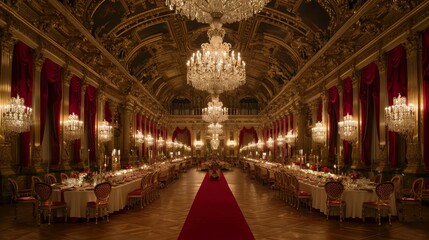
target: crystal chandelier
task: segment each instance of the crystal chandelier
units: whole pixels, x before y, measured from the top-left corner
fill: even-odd
[[[236,145],[236,144],[235,140],[231,139],[230,139],[227,144],[228,147],[232,149],[234,149]]]
[[[229,23],[236,22],[247,19],[260,12],[263,8],[271,0],[209,0],[211,1],[203,0],[166,0],[165,3],[171,10],[175,10],[176,13],[185,16],[191,20],[195,20],[202,23],[209,23],[214,19],[213,15],[220,15],[220,21],[223,23]]]
[[[257,140],[259,141],[255,144],[253,141],[251,144],[251,148],[254,149],[255,149],[255,145],[257,149],[262,150],[263,150],[264,144],[264,142],[260,140]]]
[[[358,122],[355,120],[353,120],[352,116],[348,114],[345,117],[344,115],[344,120],[340,122],[338,122],[338,129],[341,140],[342,139],[349,142],[353,142],[357,139],[358,127]]]
[[[136,143],[140,144],[144,143],[144,137],[143,133],[139,130],[137,130],[135,137],[135,139]]]
[[[266,143],[268,148],[271,149],[274,147],[274,141],[271,136],[267,139]]]
[[[208,130],[206,131],[210,134],[222,134],[223,132],[222,125],[218,123],[210,123],[208,126]]]
[[[218,97],[212,97],[212,101],[208,103],[208,107],[203,109],[202,112],[202,120],[207,122],[214,123],[218,123],[226,121],[228,118],[228,109],[223,107],[223,103],[219,101]]]
[[[312,129],[312,138],[315,143],[324,144],[326,139],[326,129],[319,120]]]
[[[163,138],[161,137],[163,136],[159,136],[159,137],[156,142],[158,148],[162,148],[163,147],[165,142]]]
[[[238,53],[236,57],[234,51],[230,52],[231,44],[223,42],[225,31],[219,22],[213,22],[207,33],[210,43],[203,43],[201,46],[202,52],[194,53],[187,63],[187,83],[199,90],[206,91],[212,94],[220,94],[223,92],[233,90],[244,84],[246,79],[245,62],[241,60],[240,53]]]
[[[407,105],[405,96],[403,97],[399,94],[398,98],[393,98],[393,105],[385,108],[385,117],[387,126],[390,131],[396,132],[404,135],[405,136],[412,134],[416,124],[416,110],[415,106],[411,104]]]
[[[296,140],[296,136],[293,132],[293,130],[290,130],[285,137],[285,142],[292,147],[295,146]]]
[[[174,142],[170,139],[169,138],[166,142],[166,145],[167,149],[173,149],[174,145]]]
[[[153,146],[154,142],[154,139],[150,133],[146,136],[145,140],[147,144],[149,147]]]
[[[277,141],[277,145],[280,147],[282,147],[284,145],[285,141],[285,139],[281,133],[280,133],[276,140]]]
[[[83,122],[79,120],[79,117],[75,114],[73,113],[69,115],[67,120],[66,120],[62,123],[63,127],[63,136],[65,141],[70,141],[79,139],[81,137],[83,128]]]
[[[5,132],[13,132],[17,133],[26,132],[30,131],[30,127],[32,123],[32,108],[24,106],[24,98],[20,98],[18,94],[16,98],[12,97],[9,104],[2,107],[2,120],[1,124]]]
[[[100,124],[99,128],[98,126],[99,140],[101,142],[106,142],[110,141],[113,135],[112,128],[113,128],[110,124],[109,122],[108,122],[104,119]]]
[[[215,150],[217,150],[219,146],[220,142],[218,136],[218,134],[213,134],[212,137],[211,141],[210,141],[212,149]]]
[[[196,140],[194,144],[196,150],[200,150],[202,148],[203,144],[201,140]]]

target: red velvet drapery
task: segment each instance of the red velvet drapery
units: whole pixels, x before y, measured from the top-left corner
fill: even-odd
[[[406,49],[401,45],[399,45],[393,49],[389,53],[387,63],[387,80],[388,104],[391,105],[393,104],[393,98],[399,95],[407,97],[407,72]],[[398,166],[398,161],[397,150],[399,146],[400,142],[398,142],[398,134],[394,132],[389,131],[389,161],[392,166]]]
[[[372,134],[373,124],[377,124],[376,125],[377,135],[379,138],[379,113],[380,103],[379,99],[380,91],[380,82],[379,73],[377,65],[373,62],[364,67],[361,71],[360,87],[359,92],[359,97],[360,99],[362,112],[361,115],[362,123],[361,121],[362,136],[361,162],[366,165],[371,165]],[[375,114],[376,123],[374,123],[372,120]]]
[[[293,113],[291,111],[290,113],[290,130],[292,130],[294,135],[296,136],[297,133],[296,132],[294,129]],[[291,149],[290,156],[291,157],[294,155],[292,150]]]
[[[289,130],[288,119],[287,114],[285,117],[284,115],[285,130],[285,135],[287,134]],[[288,145],[286,142],[285,147],[286,151],[285,152],[285,156],[286,158],[289,154],[287,150],[288,149]]]
[[[424,146],[429,146],[429,89],[429,28],[423,31],[422,38],[422,55],[423,85],[423,123],[424,127],[423,136],[423,140]],[[426,169],[429,169],[429,147],[424,147],[423,157]]]
[[[70,81],[69,96],[69,114],[75,113],[81,120],[81,113],[81,80],[78,76],[73,75]],[[79,139],[74,141],[73,146],[73,162],[76,164],[80,162],[80,150],[81,140]]]
[[[183,144],[187,144],[189,147],[191,144],[191,134],[188,128],[186,127],[182,129],[181,129],[178,127],[177,126],[172,135],[172,141],[174,141],[179,135],[183,137],[181,139]]]
[[[146,117],[143,115],[142,114],[141,123],[141,129],[143,136],[145,133],[146,121]],[[141,144],[142,150],[142,155],[144,158],[145,154],[145,141]]]
[[[247,128],[243,127],[240,131],[239,136],[239,149],[242,146],[244,137],[245,135],[250,134],[252,135],[255,142],[255,143],[258,142],[258,137],[255,129],[253,128],[255,127]]]
[[[353,115],[353,92],[352,79],[348,76],[343,82],[343,94],[342,98],[343,112],[343,116],[344,116],[348,115],[346,114]],[[343,141],[344,155],[344,164],[347,165],[351,163],[352,147],[351,143],[347,142],[348,141]]]
[[[24,99],[24,105],[28,107],[32,107],[33,74],[33,60],[32,49],[22,42],[18,42],[14,47],[12,63],[11,95],[11,97],[17,97],[17,95]],[[31,132],[20,133],[20,140],[19,138],[21,149],[20,154],[20,163],[21,167],[28,167],[30,162],[30,152]]]
[[[338,130],[339,108],[339,97],[338,90],[337,86],[332,86],[328,91],[328,104],[329,126],[329,143],[328,141],[329,152],[328,161],[331,162],[336,162],[336,158],[337,148],[336,150],[337,142]]]
[[[97,104],[97,91],[95,87],[90,85],[89,84],[86,88],[85,95],[85,102],[84,106],[85,112],[85,120],[84,122],[85,128],[87,132],[87,140],[88,146],[87,146],[90,151],[89,156],[90,163],[96,163],[96,145],[95,136],[96,132],[95,131]]]
[[[51,160],[52,165],[58,165],[60,156],[60,151],[59,153],[60,145],[60,111],[62,99],[62,83],[61,74],[62,70],[61,66],[60,66],[49,59],[45,59],[45,61],[42,67],[41,76],[40,88],[41,94],[41,126],[40,128],[41,132],[41,142],[43,142],[43,134],[45,129],[46,123],[46,117],[49,116],[51,120],[47,123],[53,125],[50,132]]]

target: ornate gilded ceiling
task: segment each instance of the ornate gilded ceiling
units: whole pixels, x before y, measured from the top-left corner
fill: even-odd
[[[153,104],[160,111],[166,110],[175,98],[184,98],[192,100],[196,97],[206,99],[207,93],[196,91],[186,84],[186,62],[195,51],[200,49],[200,44],[208,41],[206,33],[209,26],[176,15],[165,6],[164,0],[65,0],[15,1],[4,1],[11,9],[97,73],[109,87],[123,94],[131,94],[141,101]],[[426,2],[422,0],[401,1],[391,0],[272,0],[259,14],[245,21],[225,25],[226,34],[225,41],[231,43],[234,51],[239,51],[247,66],[247,83],[235,91],[223,94],[220,99],[232,99],[237,102],[244,98],[256,98],[264,112],[268,112],[313,89],[323,85],[323,78],[335,71],[339,72],[338,67],[402,17],[406,13]],[[350,68],[351,63],[343,68]]]

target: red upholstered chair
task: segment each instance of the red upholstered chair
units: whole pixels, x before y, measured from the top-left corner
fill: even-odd
[[[41,178],[37,176],[32,176],[31,180],[32,179],[31,187],[32,189],[32,195],[34,196],[38,195],[35,192],[35,185],[36,183],[43,182]]]
[[[380,173],[376,175],[375,174],[374,181],[377,185],[378,184],[382,182],[382,174]]]
[[[33,206],[33,216],[35,216],[35,209],[36,199],[32,196],[31,195],[31,189],[27,189],[22,191],[19,190],[18,185],[16,181],[10,178],[8,178],[8,182],[9,182],[12,193],[11,200],[12,205],[13,203],[14,209],[14,218],[16,221],[17,217],[17,205],[20,204],[32,204]]]
[[[405,220],[405,208],[409,208],[410,207],[414,208],[414,215],[416,215],[416,209],[419,213],[420,218],[422,218],[422,197],[424,185],[424,180],[423,178],[419,178],[415,180],[414,179],[411,190],[411,195],[406,197],[402,197],[398,199],[397,198],[396,204],[397,202],[397,208],[402,215],[402,220]]]
[[[291,184],[291,186],[293,190],[293,205],[296,205],[296,208],[299,209],[300,203],[301,201],[305,201],[305,202],[310,209],[311,207],[311,203],[312,197],[311,193],[304,191],[300,190],[299,186],[299,182],[296,176],[291,175],[293,176],[290,176]]]
[[[97,184],[94,189],[94,192],[96,197],[96,201],[92,201],[87,203],[86,214],[87,218],[87,222],[89,222],[90,209],[94,209],[95,211],[95,223],[98,224],[98,216],[101,215],[100,212],[103,213],[102,216],[106,215],[107,219],[107,222],[109,222],[109,198],[111,191],[111,184],[108,182],[102,182],[104,183]]]
[[[57,181],[56,177],[52,174],[49,174],[49,173],[45,175],[45,183],[50,184],[48,185],[56,184],[57,182]]]
[[[340,222],[342,222],[342,219],[345,218],[346,203],[342,198],[342,196],[344,191],[344,187],[342,183],[340,182],[333,181],[325,183],[325,191],[327,196],[326,203],[327,213],[327,217],[326,219],[328,220],[330,215],[330,211],[332,207],[338,207],[340,211]]]
[[[51,218],[52,210],[60,209],[64,209],[63,210],[65,221],[66,223],[67,221],[67,204],[64,202],[57,201],[53,201],[50,199],[52,192],[52,188],[49,184],[43,183],[36,183],[35,186],[35,193],[36,191],[38,202],[37,200],[38,208],[38,225],[40,225],[40,221],[42,213],[43,213],[45,217],[48,216],[48,224],[49,226],[51,222]]]
[[[377,201],[365,202],[363,204],[362,211],[362,215],[363,223],[365,220],[365,210],[368,208],[372,209],[376,209],[377,211],[376,219],[378,219],[378,224],[381,225],[381,211],[383,210],[387,210],[389,219],[389,223],[391,226],[391,209],[390,200],[394,192],[394,184],[391,182],[384,182],[377,185],[375,191],[377,195],[378,199]]]
[[[151,178],[152,174],[151,173],[147,173],[142,177],[140,185],[140,188],[133,191],[127,194],[128,210],[132,204],[136,202],[140,202],[140,205],[142,209],[146,204],[146,196],[149,190],[149,182]]]

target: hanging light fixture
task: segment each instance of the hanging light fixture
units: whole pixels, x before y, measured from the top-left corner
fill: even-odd
[[[144,143],[144,137],[143,133],[139,130],[138,129],[135,135],[135,139],[136,143],[140,144]]]
[[[349,142],[355,142],[353,141],[357,140],[358,126],[358,122],[355,120],[353,120],[352,116],[348,114],[345,117],[344,115],[344,120],[339,122],[338,123],[338,129],[341,140],[342,139]]]
[[[104,119],[100,124],[98,128],[99,141],[103,143],[106,142],[110,141],[113,135],[112,127],[109,122],[108,122]]]
[[[11,97],[9,104],[2,106],[2,120],[1,124],[5,132],[13,132],[17,133],[26,132],[30,131],[30,127],[32,124],[32,108],[28,107],[24,105],[24,98],[20,98],[17,94],[17,98]]]
[[[296,140],[296,136],[293,132],[293,130],[290,130],[285,137],[285,142],[292,147],[295,146]]]
[[[285,140],[284,136],[280,133],[276,140],[277,141],[277,145],[280,147],[282,147],[284,145],[285,141]]]
[[[171,150],[172,149],[174,148],[174,142],[170,139],[169,138],[166,142],[166,145],[167,149]]]
[[[405,136],[409,136],[415,128],[416,124],[416,110],[415,106],[411,104],[407,105],[407,101],[405,97],[403,97],[399,94],[397,98],[393,98],[393,105],[385,108],[385,117],[387,126],[390,131],[396,132]]]
[[[312,129],[312,138],[315,143],[324,144],[326,140],[326,129],[324,125],[319,121],[318,121]]]
[[[68,116],[67,120],[66,120],[62,122],[63,128],[63,137],[65,141],[70,141],[79,139],[81,137],[83,129],[83,122],[79,120],[79,117],[75,114],[73,113]]]
[[[206,131],[210,134],[221,134],[223,133],[223,129],[221,124],[217,123],[211,123],[208,126],[208,130]]]
[[[230,52],[231,44],[223,42],[225,31],[219,22],[213,22],[208,32],[209,43],[203,43],[201,46],[202,52],[198,51],[194,53],[187,63],[187,83],[194,87],[196,89],[209,92],[211,94],[219,95],[223,92],[233,90],[244,84],[246,79],[245,62],[241,60],[240,53],[235,55],[234,51]]]
[[[219,146],[220,142],[218,136],[218,134],[213,134],[210,143],[213,150],[217,150]]]
[[[163,136],[159,136],[157,140],[156,139],[156,144],[158,148],[160,148],[164,147],[165,142],[163,138],[161,137]]]
[[[200,150],[202,148],[203,144],[203,142],[199,139],[195,141],[194,145],[196,150]]]
[[[218,97],[212,97],[212,101],[208,103],[208,107],[203,109],[202,112],[202,120],[206,122],[213,123],[220,123],[225,121],[228,120],[228,109],[223,107],[223,103],[219,101]]]
[[[272,137],[271,136],[267,139],[266,143],[268,148],[271,149],[274,147],[274,141]]]
[[[203,0],[166,0],[165,3],[171,10],[175,10],[176,14],[183,15],[191,20],[195,20],[202,23],[210,23],[213,19],[213,15],[216,14],[220,15],[220,21],[223,23],[232,23],[247,19],[260,12],[263,8],[271,0],[209,0],[211,1]]]
[[[150,132],[148,135],[147,133],[145,140],[147,144],[149,147],[153,146],[154,142],[154,138],[152,136]]]
[[[263,141],[259,139],[257,143],[255,144],[253,141],[251,144],[251,148],[254,149],[255,149],[255,145],[257,149],[262,150],[263,150],[264,146],[264,142]]]

